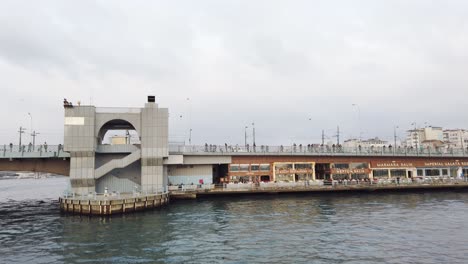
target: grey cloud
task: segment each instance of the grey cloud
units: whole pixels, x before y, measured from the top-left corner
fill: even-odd
[[[365,137],[383,136],[391,139],[393,126],[407,127],[414,121],[450,127],[467,127],[463,117],[464,98],[468,97],[468,78],[464,70],[468,68],[468,19],[464,13],[468,6],[464,1],[228,1],[81,1],[75,2],[53,1],[38,2],[6,1],[0,3],[0,68],[7,75],[0,80],[0,86],[15,88],[5,95],[13,100],[30,95],[42,101],[28,104],[43,127],[38,128],[59,134],[62,128],[60,112],[55,106],[64,95],[106,106],[123,105],[139,106],[150,89],[156,93],[161,105],[169,107],[171,112],[191,116],[191,121],[171,118],[171,133],[178,138],[187,137],[188,126],[193,128],[194,142],[242,142],[244,125],[256,122],[260,142],[266,143],[319,140],[321,130],[326,129],[331,136],[339,124],[345,137],[355,137],[361,128]],[[1,116],[6,125],[0,132],[2,141],[14,139],[19,120],[26,124],[28,119],[20,114],[13,117]],[[1,111],[24,112],[24,104],[2,106]],[[361,122],[358,126],[353,102],[361,107]],[[51,120],[40,117],[49,115],[55,109]],[[190,111],[186,101],[187,96],[192,102]]]

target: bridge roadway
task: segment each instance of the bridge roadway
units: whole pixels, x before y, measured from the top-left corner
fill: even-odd
[[[437,151],[430,148],[419,149],[407,148],[372,148],[360,149],[354,148],[350,149],[316,145],[312,146],[303,146],[299,145],[287,146],[258,146],[254,148],[249,146],[215,145],[207,145],[201,146],[191,145],[169,144],[169,156],[204,156],[208,157],[231,156],[300,156],[333,157],[395,157],[422,158],[426,157],[437,158],[468,158],[468,150],[462,149],[450,149],[442,151]],[[53,173],[68,176],[70,168],[70,153],[63,151],[62,145],[38,145],[34,146],[3,145],[0,149],[0,171],[32,171]],[[96,153],[131,153],[141,147],[138,145],[98,145],[96,149]]]

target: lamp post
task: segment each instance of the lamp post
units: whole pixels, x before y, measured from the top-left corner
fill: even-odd
[[[192,131],[192,130],[190,127],[189,134],[189,145],[191,145]]]
[[[32,131],[33,130],[32,125],[32,116],[30,112],[28,112],[28,116],[30,117],[30,131]]]
[[[253,137],[253,146],[257,145],[255,143],[255,126],[254,122],[252,122],[253,130],[253,135],[252,133]]]
[[[396,133],[396,129],[400,127],[398,126],[394,126],[394,140],[393,153],[395,156],[396,144],[397,135]]]
[[[245,126],[245,142],[244,146],[247,147],[247,132],[248,126]]]
[[[40,133],[36,133],[33,129],[33,120],[32,116],[30,112],[28,112],[28,116],[30,117],[30,130],[31,134],[30,135],[32,139],[30,142],[32,141],[32,149],[34,152],[35,148],[35,137]]]
[[[358,104],[352,104],[352,106],[356,107],[358,111],[358,120],[359,136],[359,142],[361,143],[362,138],[361,127],[361,113],[360,108]]]

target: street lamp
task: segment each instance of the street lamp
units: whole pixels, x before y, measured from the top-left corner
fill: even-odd
[[[361,143],[362,138],[361,127],[361,113],[360,108],[358,104],[352,104],[352,106],[356,107],[358,111],[358,119],[359,135],[359,142]]]
[[[253,131],[253,146],[257,145],[255,143],[255,125],[252,121]]]
[[[396,129],[400,127],[398,126],[394,126],[394,142],[393,151],[395,155],[396,143],[397,136],[396,132]]]
[[[189,145],[191,145],[192,131],[192,130],[190,127],[189,134]]]
[[[245,142],[244,146],[247,147],[247,132],[248,126],[245,126]]]

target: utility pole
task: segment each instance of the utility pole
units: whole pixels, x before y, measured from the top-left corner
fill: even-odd
[[[324,131],[322,128],[322,145],[324,145],[325,137]]]
[[[35,149],[35,137],[39,134],[41,133],[36,133],[34,130],[32,134],[31,132],[33,147],[33,152]]]
[[[25,129],[26,130],[24,127],[23,129],[21,125],[18,132],[19,132],[19,145],[21,149],[22,141],[22,134],[25,133]]]
[[[252,123],[253,129],[253,147],[255,144],[255,125],[256,124]]]
[[[28,112],[28,116],[30,117],[30,126],[29,131],[33,131],[33,120],[32,116],[30,112]]]

